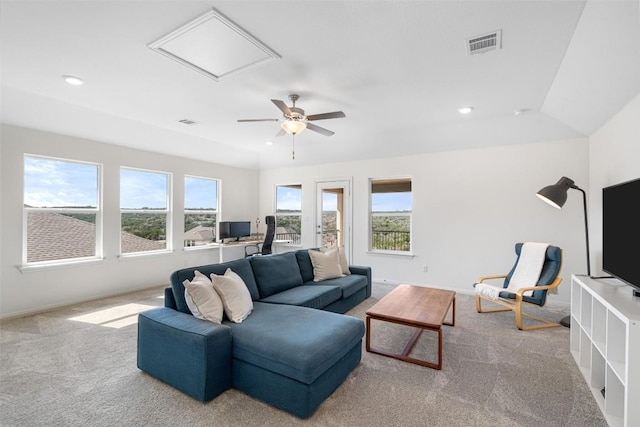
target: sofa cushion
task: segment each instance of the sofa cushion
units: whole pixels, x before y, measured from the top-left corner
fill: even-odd
[[[366,276],[364,276],[357,274],[352,274],[338,278],[325,280],[321,282],[307,282],[303,285],[319,286],[322,285],[340,287],[342,294],[341,298],[343,299],[347,298],[356,293],[361,289],[366,288],[368,283]]]
[[[301,285],[275,294],[261,300],[263,302],[301,306],[313,308],[317,309],[321,309],[342,297],[342,292],[340,286],[326,286],[313,284],[315,285]]]
[[[213,287],[220,297],[223,304],[225,313],[230,320],[236,323],[240,323],[249,316],[253,308],[253,303],[249,291],[240,276],[228,268],[223,275],[211,274],[211,278]]]
[[[303,307],[255,302],[253,313],[243,323],[222,322],[231,328],[233,337],[233,357],[251,364],[310,385],[318,377],[337,362],[362,339],[365,330],[363,321],[354,317]]]
[[[313,281],[317,282],[328,279],[336,278],[342,276],[342,271],[339,258],[338,249],[334,248],[325,252],[323,251],[309,250],[309,253],[313,267],[314,276]]]
[[[249,258],[261,298],[264,298],[282,291],[301,285],[303,282],[294,252],[286,252],[286,253],[258,256]]]
[[[182,283],[185,287],[185,300],[192,314],[197,318],[203,320],[207,320],[217,324],[221,323],[223,316],[223,303],[219,294],[214,288],[210,279],[197,270],[194,273],[194,279],[190,281],[186,280]]]
[[[346,252],[344,246],[340,246],[338,249],[339,253],[339,260],[342,271],[342,274],[346,275],[350,275],[352,273],[349,269],[349,264],[346,256]]]
[[[297,250],[295,253],[301,275],[304,282],[312,281],[314,276],[313,275],[313,266],[307,249],[304,250]],[[315,251],[320,249],[314,248]]]
[[[223,275],[228,267],[241,277],[250,292],[252,300],[256,301],[260,299],[258,290],[251,266],[248,259],[243,258],[241,259],[219,264],[213,264],[187,268],[175,271],[171,274],[170,278],[177,309],[181,312],[191,314],[184,297],[184,289],[183,280],[191,280],[194,276],[194,271],[197,270],[209,277],[213,273],[217,275]]]

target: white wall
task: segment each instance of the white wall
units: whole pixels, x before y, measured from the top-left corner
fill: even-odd
[[[260,196],[261,216],[273,213],[274,185],[298,183],[303,184],[303,228],[302,247],[314,246],[314,232],[315,181],[321,179],[353,177],[353,263],[372,266],[374,280],[448,288],[464,293],[472,293],[472,283],[481,275],[506,274],[514,263],[514,243],[524,241],[549,242],[564,249],[563,284],[549,303],[564,306],[570,305],[569,279],[573,272],[586,272],[586,256],[581,192],[571,192],[562,212],[538,200],[535,194],[541,187],[555,183],[563,174],[586,186],[588,179],[588,142],[585,138],[481,149],[445,152],[375,160],[345,162],[311,167],[264,170],[260,173]],[[413,180],[413,257],[382,255],[368,252],[368,178],[410,176]],[[429,269],[426,273],[422,271],[424,264]]]
[[[118,294],[168,283],[169,274],[177,268],[218,262],[218,249],[184,250],[182,246],[183,202],[183,178],[184,174],[221,179],[221,219],[254,220],[258,212],[258,171],[231,167],[125,148],[118,146],[23,128],[3,125],[0,134],[0,159],[2,212],[0,227],[1,274],[0,279],[0,316],[5,317],[37,311],[104,296]],[[23,157],[24,153],[100,163],[103,167],[104,209],[104,260],[79,266],[22,272],[18,268],[21,263],[22,251]],[[173,251],[167,254],[149,255],[132,258],[118,258],[119,246],[119,166],[125,166],[169,172],[173,174],[174,201],[173,232]]]
[[[640,94],[589,139],[565,140],[473,150],[445,152],[377,160],[344,162],[311,167],[253,171],[123,148],[106,144],[10,126],[2,126],[0,140],[1,211],[0,216],[0,316],[5,317],[167,283],[170,271],[183,266],[218,262],[217,250],[190,252],[181,249],[179,236],[173,254],[118,260],[117,255],[118,200],[117,185],[105,196],[113,207],[110,213],[105,212],[105,259],[97,264],[78,267],[20,273],[22,234],[22,153],[45,155],[103,163],[106,179],[117,182],[117,170],[121,165],[168,171],[174,173],[176,212],[182,207],[181,177],[184,173],[222,179],[222,218],[229,219],[264,217],[274,212],[274,185],[299,183],[303,185],[303,247],[314,246],[315,181],[323,179],[353,178],[353,263],[372,266],[374,279],[450,288],[462,293],[470,293],[473,281],[480,275],[506,273],[514,260],[513,243],[520,241],[547,241],[564,248],[563,282],[559,295],[551,298],[549,304],[569,306],[569,275],[586,272],[586,263],[581,192],[569,191],[569,199],[562,210],[556,210],[539,201],[534,194],[541,187],[554,183],[563,175],[572,179],[588,193],[592,266],[594,274],[601,268],[601,187],[640,177],[640,98]],[[367,253],[368,195],[368,178],[407,176],[413,177],[414,193],[413,229],[414,243],[412,258]],[[424,265],[428,267],[428,273],[421,272]]]
[[[611,185],[640,178],[640,93],[590,137],[590,155],[589,210],[592,274],[597,275],[602,274],[602,188]]]

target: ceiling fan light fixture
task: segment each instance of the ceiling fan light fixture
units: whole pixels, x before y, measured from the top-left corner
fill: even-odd
[[[307,126],[305,122],[301,121],[292,120],[288,120],[281,123],[281,125],[282,129],[289,134],[294,135],[298,134],[304,130]]]

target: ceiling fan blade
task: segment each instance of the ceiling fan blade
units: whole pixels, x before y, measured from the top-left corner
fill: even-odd
[[[343,118],[347,116],[341,111],[338,111],[334,112],[326,113],[310,115],[305,118],[309,121],[328,119],[339,118]]]
[[[311,123],[307,123],[306,126],[307,129],[317,132],[326,136],[330,136],[334,135],[335,132],[329,130]]]
[[[280,129],[278,133],[274,136],[276,137],[280,137],[285,135],[286,133],[284,129]]]
[[[276,121],[276,122],[280,119],[239,119],[236,121],[241,122],[255,122],[272,121]]]
[[[291,116],[291,111],[287,105],[282,101],[280,100],[276,100],[272,99],[271,101],[282,111],[285,116]]]

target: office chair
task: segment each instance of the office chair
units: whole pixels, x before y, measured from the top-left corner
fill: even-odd
[[[275,235],[275,216],[266,216],[265,221],[267,228],[265,235],[264,241],[259,244],[249,244],[245,246],[245,257],[260,255],[267,255],[272,253],[272,246]]]

